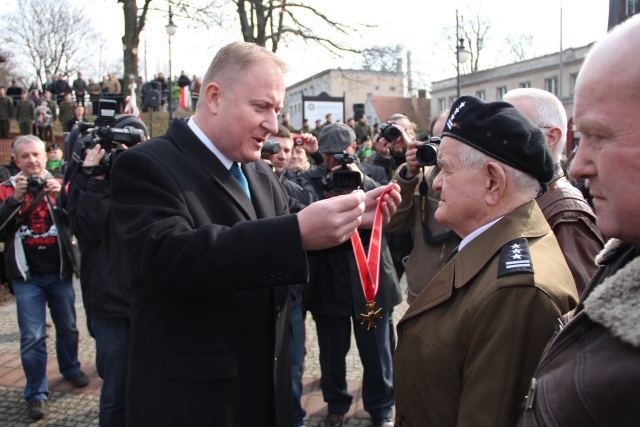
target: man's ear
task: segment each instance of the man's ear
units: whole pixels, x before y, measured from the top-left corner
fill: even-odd
[[[498,203],[500,199],[501,199],[506,187],[506,175],[504,169],[497,163],[490,161],[485,164],[483,169],[485,177],[485,199],[488,205],[492,206]]]
[[[220,103],[222,95],[222,92],[220,84],[216,82],[210,82],[206,87],[204,92],[205,96],[205,104],[206,106],[212,114],[217,114],[220,108]]]
[[[560,141],[562,136],[562,131],[560,128],[556,127],[551,127],[553,128],[549,129],[545,136],[546,140],[547,143],[551,152],[553,153],[557,145]]]

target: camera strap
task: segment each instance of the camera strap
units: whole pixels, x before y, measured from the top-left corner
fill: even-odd
[[[426,177],[423,173],[423,179],[419,182],[420,201],[421,217],[423,232],[423,237],[426,243],[432,246],[440,245],[454,235],[453,230],[448,230],[440,234],[434,236],[429,225],[429,218],[433,213],[427,214],[428,200],[428,186]]]
[[[23,221],[31,215],[38,206],[42,200],[45,194],[44,190],[41,190],[33,200],[28,209],[23,213],[18,216],[18,221],[22,222]]]
[[[382,193],[378,199],[371,235],[368,254],[366,256],[361,239],[357,231],[351,236],[351,240],[354,251],[358,272],[360,277],[366,302],[368,313],[361,313],[362,319],[362,324],[368,322],[367,330],[376,327],[374,319],[382,317],[380,313],[382,309],[375,310],[375,297],[377,293],[379,285],[379,267],[381,247],[382,229],[382,205],[383,196],[392,191],[394,187],[390,187]]]

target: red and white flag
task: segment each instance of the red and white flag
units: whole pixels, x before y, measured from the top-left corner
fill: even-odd
[[[141,119],[142,118],[139,110],[137,106],[136,95],[135,96],[135,91],[132,87],[131,92],[131,93],[126,99],[126,105],[124,110],[124,114],[131,114]]]
[[[189,89],[188,85],[183,87],[182,86],[180,93],[180,102],[179,107],[183,109],[188,109],[190,104],[189,103],[189,97],[190,99],[189,93]]]

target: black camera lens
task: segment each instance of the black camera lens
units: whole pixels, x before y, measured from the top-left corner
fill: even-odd
[[[423,143],[419,146],[416,152],[416,156],[419,163],[424,166],[434,166],[437,162],[437,157],[439,146],[440,138],[434,137],[428,142]]]
[[[36,175],[33,176],[28,178],[27,181],[27,188],[29,192],[33,194],[37,194],[38,192],[44,188],[45,182],[40,176]]]
[[[388,122],[381,125],[380,130],[380,135],[390,142],[400,139],[402,135],[400,130],[396,127],[394,127],[392,122]]]
[[[280,143],[274,140],[266,140],[263,145],[262,149],[261,150],[261,156],[262,158],[266,158],[274,154],[277,154],[280,150]]]

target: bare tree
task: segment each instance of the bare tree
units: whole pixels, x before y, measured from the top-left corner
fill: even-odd
[[[510,55],[517,61],[521,61],[535,57],[534,38],[533,34],[510,34],[505,37],[505,43],[507,46]]]
[[[332,19],[317,9],[302,2],[283,0],[231,0],[236,6],[244,41],[251,42],[269,48],[275,53],[284,37],[293,36],[308,41],[315,42],[333,53],[344,52],[362,53],[362,52],[346,43],[339,43],[337,35],[352,36],[359,30]],[[322,35],[331,33],[331,37]],[[324,31],[317,31],[319,27]],[[361,27],[370,27],[365,24]]]
[[[363,69],[387,72],[396,72],[398,68],[398,61],[402,61],[402,55],[404,48],[401,44],[396,44],[395,46],[391,45],[385,46],[374,46],[370,48],[366,48],[362,52],[363,59],[362,64]]]
[[[460,20],[460,36],[466,43],[466,47],[470,53],[470,59],[465,64],[461,64],[461,67],[468,72],[475,72],[480,70],[480,60],[482,51],[486,45],[487,38],[492,26],[491,20],[482,16],[481,7],[479,4],[477,9],[473,9],[471,5],[467,3],[466,10],[466,15],[461,15]]]
[[[4,15],[0,40],[13,52],[16,59],[25,59],[31,68],[28,73],[36,76],[40,83],[44,82],[47,74],[60,74],[69,75],[83,68],[90,60],[92,53],[92,47],[99,35],[92,29],[91,22],[81,8],[74,7],[66,0],[17,0],[17,10]]]
[[[122,39],[124,52],[124,78],[126,87],[130,76],[138,76],[138,49],[141,33],[144,29],[148,13],[153,12],[166,14],[170,5],[175,18],[193,27],[203,27],[208,28],[214,25],[221,25],[227,17],[228,6],[233,6],[237,14],[238,20],[234,25],[239,25],[243,40],[266,47],[275,52],[286,37],[292,36],[317,43],[334,53],[338,51],[360,53],[360,50],[351,47],[346,43],[336,42],[336,32],[345,36],[353,36],[355,29],[331,19],[313,7],[300,2],[290,2],[286,0],[170,0],[162,1],[144,0],[139,8],[137,0],[116,0],[123,5],[125,31]],[[324,37],[314,30],[320,26],[326,26],[325,34],[332,34],[332,37]]]
[[[200,26],[207,27],[219,21],[218,9],[225,0],[202,0],[198,1],[188,0],[169,0],[163,1],[143,0],[139,8],[137,0],[116,0],[123,5],[123,9],[125,28],[122,40],[123,48],[124,76],[124,87],[128,86],[130,76],[137,77],[139,74],[138,67],[140,36],[145,27],[149,12],[167,14],[172,7],[172,12],[184,22],[188,22],[190,26]]]

